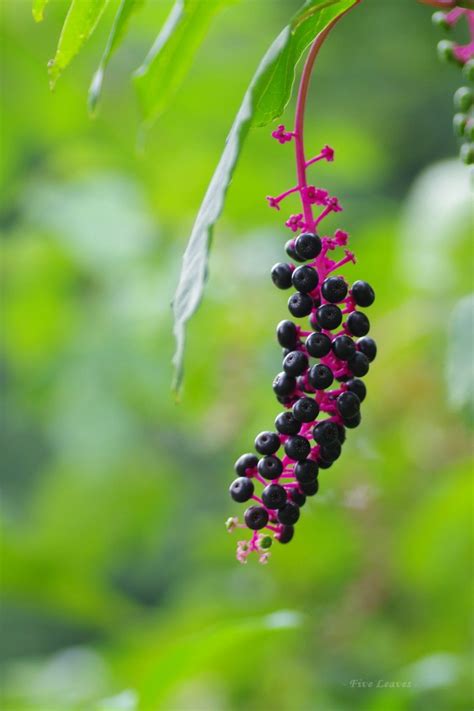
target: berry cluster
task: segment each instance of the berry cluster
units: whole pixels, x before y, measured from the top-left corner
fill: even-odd
[[[294,528],[307,497],[317,494],[319,469],[328,469],[340,456],[347,429],[356,428],[361,422],[360,406],[366,395],[366,388],[361,378],[367,374],[377,351],[375,341],[368,336],[370,325],[368,317],[360,308],[370,307],[376,297],[372,287],[364,281],[356,281],[350,286],[338,270],[356,259],[348,249],[340,259],[332,259],[330,253],[347,245],[347,232],[336,230],[333,236],[318,236],[319,226],[326,215],[342,210],[337,199],[329,196],[327,191],[306,185],[305,171],[302,183],[276,198],[266,198],[272,208],[280,209],[280,202],[289,194],[299,191],[305,212],[290,217],[286,224],[293,231],[300,231],[299,235],[286,243],[285,249],[290,261],[276,264],[270,273],[274,285],[281,290],[295,289],[288,298],[288,310],[294,319],[308,317],[311,330],[306,330],[292,320],[283,320],[277,325],[276,335],[283,352],[282,370],[273,380],[273,389],[277,399],[285,408],[275,419],[274,430],[260,433],[254,441],[257,454],[245,453],[235,463],[236,478],[230,486],[230,495],[235,502],[251,504],[245,510],[242,524],[235,516],[227,521],[228,529],[247,528],[253,532],[250,540],[238,542],[237,559],[243,563],[252,551],[258,552],[261,563],[267,561],[273,540],[287,544],[294,536]],[[319,160],[333,161],[334,152],[327,145],[319,155],[304,164],[305,168]],[[293,139],[294,135],[281,126],[272,134],[281,144]],[[312,212],[313,204],[322,207],[316,220]],[[259,485],[264,489],[257,495],[255,488]]]
[[[464,17],[467,21],[471,38],[468,43],[461,45],[453,41],[446,39],[441,40],[438,45],[438,52],[441,59],[453,62],[461,67],[465,78],[470,82],[474,82],[474,11],[460,7],[454,7],[447,12],[439,11],[433,14],[433,22],[447,33],[451,33],[453,28]],[[472,86],[462,86],[454,94],[454,107],[456,112],[453,121],[453,126],[455,134],[460,140],[461,145],[460,150],[461,159],[467,164],[474,164],[474,91]]]

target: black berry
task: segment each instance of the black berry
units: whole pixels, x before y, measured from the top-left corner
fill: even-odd
[[[317,320],[322,329],[333,330],[338,327],[339,327],[342,321],[342,312],[335,304],[326,304],[319,307],[317,311]]]
[[[323,364],[317,364],[312,367],[309,371],[308,375],[308,379],[311,385],[317,390],[322,390],[328,388],[332,384],[333,380],[333,374],[330,368]]]
[[[283,470],[283,466],[281,460],[277,457],[273,455],[263,457],[258,464],[258,471],[261,476],[266,479],[271,480],[277,479],[281,475]]]
[[[344,426],[340,424],[337,425],[338,429],[338,440],[342,446],[346,439],[346,434]]]
[[[292,285],[300,292],[307,294],[314,290],[318,284],[318,274],[316,270],[309,266],[303,266],[296,268],[292,274]]]
[[[336,402],[338,411],[342,418],[348,418],[352,417],[358,413],[360,408],[360,401],[356,394],[352,392],[348,391],[339,395]]]
[[[273,454],[279,450],[280,446],[280,440],[278,435],[273,432],[266,431],[261,433],[256,437],[255,442],[255,449],[260,453],[265,455],[269,455]]]
[[[330,338],[326,335],[321,333],[311,333],[307,338],[305,344],[307,351],[309,355],[315,358],[319,358],[323,357],[329,353],[331,349],[331,342]]]
[[[369,320],[365,314],[358,311],[353,311],[349,316],[346,323],[348,330],[354,335],[358,337],[361,336],[365,336],[369,332],[370,328],[370,324]]]
[[[251,506],[245,511],[244,515],[244,519],[246,524],[250,529],[254,530],[258,530],[266,526],[268,522],[268,514],[265,508],[258,506]]]
[[[312,481],[317,477],[318,473],[318,465],[314,460],[310,459],[306,459],[305,461],[299,462],[296,465],[294,471],[295,477],[300,484],[305,482]]]
[[[321,327],[319,324],[317,317],[317,311],[312,311],[312,312],[309,317],[309,321],[311,326],[314,331],[319,332],[321,331]],[[317,309],[318,308],[320,304],[315,303],[314,307]]]
[[[291,239],[291,240],[287,241],[285,245],[285,249],[286,253],[293,261],[302,262],[307,261],[300,256],[296,250],[295,244],[295,240]]]
[[[229,489],[229,492],[233,500],[240,503],[247,501],[251,498],[254,492],[254,485],[251,479],[244,477],[239,477],[232,483]]]
[[[369,361],[367,357],[361,352],[356,352],[354,356],[348,361],[348,366],[350,370],[353,375],[358,377],[362,377],[368,373],[369,369]]]
[[[322,285],[321,290],[323,296],[329,303],[337,303],[343,301],[347,294],[348,290],[347,284],[345,282],[341,277],[330,277],[325,279]]]
[[[292,283],[292,273],[293,271],[290,265],[285,263],[279,263],[274,265],[271,271],[271,276],[272,280],[276,287],[280,289],[287,289],[291,287]]]
[[[338,439],[337,441],[327,446],[322,446],[319,453],[320,457],[324,460],[329,461],[334,461],[338,459],[341,453],[341,445]]]
[[[348,390],[356,394],[362,404],[366,396],[367,390],[365,385],[363,381],[357,378],[352,378],[346,382],[346,387],[347,385]]]
[[[295,243],[295,247],[299,255],[306,260],[313,259],[320,254],[322,246],[321,240],[318,235],[310,233],[304,233],[299,235]]]
[[[298,421],[291,412],[286,411],[279,414],[275,420],[275,426],[278,431],[282,434],[287,435],[294,435],[298,434],[302,426],[302,422]]]
[[[313,429],[313,438],[319,445],[328,446],[332,444],[338,440],[338,433],[339,435],[337,424],[331,421],[324,421],[317,424]]]
[[[288,303],[288,308],[290,312],[293,316],[298,318],[306,316],[310,314],[313,307],[313,301],[309,295],[304,293],[296,292],[289,298]]]
[[[284,348],[289,348],[293,350],[299,343],[297,327],[295,323],[289,320],[283,320],[278,324],[277,329],[277,338],[280,345]]]
[[[291,541],[294,535],[294,527],[291,525],[284,525],[280,532],[275,535],[275,537],[280,543],[285,544]]]
[[[284,372],[280,372],[275,378],[272,386],[275,393],[279,396],[284,397],[290,395],[294,390],[296,386],[296,379]]]
[[[371,362],[375,359],[377,352],[377,348],[376,343],[371,337],[365,337],[358,340],[357,345],[358,350],[362,352],[367,358]]]
[[[254,470],[257,466],[258,462],[258,458],[255,454],[247,453],[240,456],[238,460],[235,463],[234,468],[237,474],[241,477],[247,476],[247,471]]]
[[[335,356],[341,360],[348,360],[353,357],[356,351],[356,346],[354,342],[350,337],[345,335],[337,336],[332,343],[332,349]]]
[[[261,497],[264,504],[267,508],[272,509],[278,509],[285,505],[287,501],[287,497],[285,489],[281,485],[273,483],[267,486],[263,489]]]
[[[304,352],[300,351],[291,351],[284,359],[283,364],[283,368],[286,373],[291,376],[296,376],[300,375],[304,373],[308,367],[308,358]]]
[[[310,452],[311,448],[309,441],[306,438],[299,435],[295,435],[288,438],[284,445],[285,452],[288,457],[296,461],[302,461],[306,459]]]
[[[349,418],[343,418],[344,426],[350,429],[356,428],[361,422],[361,413],[359,412],[353,416]]]
[[[306,502],[306,498],[304,494],[303,494],[294,487],[288,491],[288,500],[292,502],[301,508]]]
[[[291,525],[295,524],[298,520],[300,515],[300,511],[298,506],[294,503],[288,502],[285,506],[278,510],[278,514],[277,517],[279,522],[286,525]]]
[[[295,419],[296,419],[302,422],[311,422],[315,420],[319,413],[319,404],[312,398],[306,397],[302,397],[293,405],[293,412]]]
[[[374,291],[370,285],[366,282],[358,280],[354,283],[351,290],[352,295],[356,304],[362,307],[368,307],[373,303],[375,299],[375,295]]]
[[[318,479],[308,482],[300,483],[300,488],[303,493],[308,496],[312,496],[316,494],[319,488],[319,484]]]

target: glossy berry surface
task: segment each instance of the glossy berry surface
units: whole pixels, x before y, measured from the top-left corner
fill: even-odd
[[[302,266],[297,268],[296,268],[292,274],[292,283],[295,289],[296,289],[300,292],[307,294],[315,289],[318,284],[318,274],[316,270],[309,266]]]
[[[315,332],[310,334],[307,338],[305,344],[306,349],[309,355],[315,358],[320,358],[326,356],[331,350],[331,339],[325,334]]]
[[[229,492],[233,500],[240,503],[247,501],[251,498],[254,492],[254,485],[251,479],[244,477],[239,477],[232,483],[229,489]]]
[[[337,407],[338,411],[343,418],[349,418],[355,415],[359,412],[360,408],[360,401],[356,394],[352,392],[348,391],[338,396],[337,401]]]
[[[291,351],[285,358],[283,362],[283,368],[286,373],[291,376],[296,376],[300,375],[305,372],[308,367],[308,357],[304,352],[300,351]]]
[[[258,464],[258,472],[263,478],[271,480],[276,479],[281,475],[283,470],[283,466],[281,460],[277,457],[273,455],[267,455],[260,460]]]
[[[289,240],[285,245],[285,250],[287,255],[294,261],[298,262],[302,262],[307,261],[299,255],[296,249],[295,240]]]
[[[309,295],[305,293],[297,292],[289,297],[288,304],[288,308],[290,312],[294,317],[299,318],[309,315],[313,307],[313,301]]]
[[[294,525],[298,521],[300,514],[300,510],[298,506],[293,503],[289,502],[282,507],[282,508],[278,510],[278,521],[285,525]]]
[[[256,437],[255,442],[255,449],[261,454],[268,455],[273,454],[279,450],[280,446],[280,441],[279,437],[275,432],[266,431],[261,433]]]
[[[296,435],[288,438],[284,445],[285,452],[288,457],[296,461],[302,461],[306,459],[310,452],[310,443],[306,438],[299,435]]]
[[[352,375],[359,377],[363,377],[368,373],[369,369],[369,361],[367,357],[361,352],[356,352],[354,356],[348,361],[348,366],[350,371]]]
[[[292,539],[294,535],[294,527],[291,525],[283,525],[280,529],[280,531],[276,534],[276,538],[280,543],[284,544],[289,543]]]
[[[333,373],[329,366],[322,364],[317,364],[310,369],[308,376],[309,381],[312,386],[317,390],[323,390],[329,387],[332,383],[334,379]]]
[[[346,361],[353,357],[356,351],[356,346],[353,340],[348,336],[342,335],[335,338],[332,342],[332,349],[335,356],[341,360],[345,360]]]
[[[280,396],[285,396],[291,394],[294,390],[296,386],[296,380],[293,376],[289,376],[286,372],[280,372],[275,378],[273,382],[273,389],[276,394]]]
[[[292,275],[293,271],[289,264],[284,263],[280,263],[273,266],[271,273],[271,277],[274,284],[277,288],[282,289],[287,289],[291,287],[292,283]]]
[[[297,463],[295,469],[295,476],[296,480],[300,483],[312,481],[317,477],[319,471],[318,466],[316,462],[310,459],[305,460]]]
[[[369,320],[367,316],[361,312],[355,311],[348,316],[347,323],[347,327],[351,334],[355,336],[365,336],[369,332],[370,328],[370,324]]]
[[[295,323],[289,320],[283,320],[278,324],[277,329],[277,339],[280,345],[284,348],[288,348],[292,350],[297,346],[298,342],[298,332],[297,327]]]
[[[319,484],[318,479],[314,479],[316,480],[305,482],[300,484],[301,491],[307,496],[314,496],[318,492],[319,488]]]
[[[255,454],[247,453],[240,456],[236,462],[234,468],[237,474],[241,477],[248,475],[249,472],[256,469],[258,462],[258,458]]]
[[[270,484],[263,489],[262,494],[262,500],[265,506],[270,509],[278,509],[285,505],[287,501],[287,496],[286,491],[281,485],[277,484]]]
[[[323,445],[329,445],[337,441],[339,433],[337,423],[330,421],[324,421],[317,424],[313,429],[313,438],[318,444]]]
[[[319,307],[317,311],[317,319],[320,326],[325,330],[333,330],[339,327],[342,322],[342,312],[338,306],[331,304],[326,304]]]
[[[331,303],[338,303],[343,301],[349,291],[346,282],[341,277],[329,277],[322,283],[321,291],[324,298]]]
[[[295,247],[299,255],[306,260],[313,259],[320,254],[322,247],[321,239],[317,235],[310,233],[304,233],[299,235],[295,243]]]
[[[354,283],[351,289],[351,293],[354,300],[357,305],[363,307],[368,307],[372,305],[375,299],[375,294],[373,289],[367,282],[358,280]]]
[[[363,337],[357,341],[357,349],[365,355],[370,362],[374,361],[377,354],[377,349],[376,342],[372,338],[368,337]]]
[[[268,513],[264,507],[258,506],[251,506],[245,511],[244,518],[246,524],[250,529],[255,530],[259,530],[263,528],[267,525],[269,517]]]
[[[346,386],[348,390],[356,394],[362,404],[366,396],[367,392],[366,387],[364,383],[361,379],[356,378],[352,378],[346,381]]]
[[[302,422],[297,420],[294,416],[292,412],[286,411],[279,414],[275,420],[275,427],[280,434],[289,435],[294,435],[298,434],[302,426]]]

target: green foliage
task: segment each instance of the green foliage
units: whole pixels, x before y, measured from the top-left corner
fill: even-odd
[[[470,423],[474,425],[474,362],[472,358],[474,347],[474,294],[470,294],[459,301],[450,317],[449,338],[449,346],[446,377],[449,396],[450,401],[453,407],[464,412]]]
[[[37,22],[43,21],[45,8],[49,0],[33,0],[32,12],[34,20]]]
[[[60,76],[94,31],[107,5],[110,0],[72,0],[61,31],[55,56],[48,64],[48,70],[52,89]]]
[[[180,277],[173,303],[175,326],[176,350],[173,361],[175,366],[174,388],[178,389],[182,381],[186,324],[199,306],[207,276],[207,266],[213,228],[223,209],[226,193],[251,124],[263,126],[281,114],[290,99],[295,75],[295,67],[308,44],[336,18],[356,3],[356,0],[310,0],[300,10],[274,41],[261,61],[245,95],[231,129],[222,155],[209,185],[195,221],[183,259]]]

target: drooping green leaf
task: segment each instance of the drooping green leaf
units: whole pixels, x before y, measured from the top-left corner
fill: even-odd
[[[174,388],[178,389],[182,379],[186,324],[199,305],[207,275],[208,256],[213,228],[223,208],[227,189],[251,124],[262,126],[279,116],[290,99],[295,76],[296,65],[305,49],[315,37],[361,0],[309,0],[297,13],[290,24],[284,28],[265,54],[250,84],[230,131],[223,153],[209,185],[195,222],[183,259],[181,272],[173,303],[176,350],[173,361],[175,368]]]
[[[32,11],[33,17],[36,22],[40,22],[43,20],[45,7],[49,0],[33,0]]]
[[[97,25],[107,5],[110,0],[72,0],[60,36],[55,56],[48,64],[48,68],[51,88],[53,88],[58,78],[76,55],[93,32]]]
[[[449,402],[454,409],[463,412],[470,424],[474,424],[474,294],[470,294],[458,302],[451,316],[450,320],[446,377]]]
[[[92,79],[88,95],[88,106],[92,114],[95,110],[101,93],[105,70],[113,53],[126,33],[129,21],[133,13],[139,9],[143,4],[144,0],[122,0],[117,11],[105,49],[98,67]]]
[[[151,124],[164,109],[184,78],[216,12],[231,0],[176,0],[166,22],[157,37],[149,53],[143,63],[134,73],[134,81],[143,118],[147,124]]]

